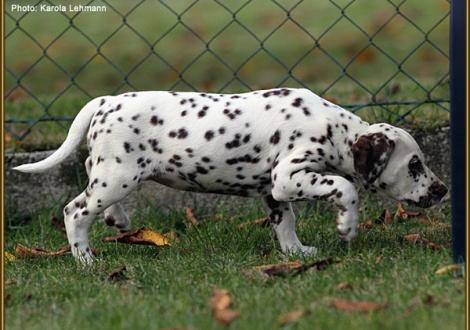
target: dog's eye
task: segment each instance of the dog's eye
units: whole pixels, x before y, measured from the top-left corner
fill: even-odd
[[[424,173],[424,168],[420,159],[415,154],[410,160],[408,165],[410,174],[413,178],[415,178],[420,175]]]

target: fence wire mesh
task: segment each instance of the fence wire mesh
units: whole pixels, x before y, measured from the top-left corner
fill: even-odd
[[[447,120],[449,107],[448,68],[449,0],[378,0],[373,2],[365,0],[246,0],[242,1],[212,0],[166,1],[162,0],[70,2],[43,0],[24,4],[35,10],[18,10],[13,7],[15,3],[7,1],[5,5],[5,81],[7,146],[14,149],[60,143],[70,122],[88,99],[105,94],[114,94],[131,90],[193,90],[215,92],[237,92],[281,86],[305,87],[372,121],[384,120],[397,123],[425,123]],[[82,10],[75,11],[68,5],[81,3]]]

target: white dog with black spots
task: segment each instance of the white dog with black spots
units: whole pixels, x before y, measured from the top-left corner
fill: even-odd
[[[152,180],[173,188],[197,192],[225,194],[263,198],[270,213],[270,220],[283,252],[311,254],[316,252],[316,248],[302,245],[295,233],[295,220],[291,201],[327,199],[338,207],[337,228],[341,238],[348,241],[356,237],[358,218],[358,193],[353,183],[360,183],[374,191],[382,191],[394,199],[422,207],[428,207],[439,202],[447,192],[447,188],[425,164],[423,154],[414,139],[405,130],[386,124],[368,124],[355,115],[305,89],[280,88],[239,94],[212,94],[208,93],[152,91],[100,97],[92,100],[78,113],[71,126],[66,140],[52,155],[41,161],[16,167],[19,171],[33,173],[46,171],[66,159],[78,146],[86,133],[89,152],[85,165],[89,179],[88,187],[64,208],[64,218],[68,239],[75,257],[85,264],[92,263],[94,258],[89,245],[88,232],[97,215],[104,211],[105,222],[120,231],[130,230],[130,220],[119,202],[145,180]]]

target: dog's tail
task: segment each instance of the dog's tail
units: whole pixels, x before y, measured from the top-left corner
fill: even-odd
[[[79,145],[83,137],[86,133],[92,118],[96,110],[99,106],[100,99],[94,99],[86,104],[78,114],[71,125],[67,137],[63,143],[55,152],[45,159],[38,162],[28,164],[24,164],[13,168],[15,170],[28,173],[36,173],[43,172],[57,165],[66,159]]]

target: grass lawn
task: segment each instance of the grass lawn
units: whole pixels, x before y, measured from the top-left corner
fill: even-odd
[[[6,264],[6,329],[161,329],[174,327],[193,329],[219,329],[224,328],[213,321],[208,303],[214,288],[227,288],[233,297],[233,308],[240,311],[240,315],[231,325],[231,329],[278,329],[277,319],[281,314],[302,308],[311,312],[289,328],[314,329],[464,329],[464,279],[451,274],[435,275],[436,270],[452,262],[450,249],[450,209],[448,205],[429,211],[422,218],[411,218],[362,230],[356,240],[349,244],[339,241],[335,231],[333,211],[324,204],[300,208],[298,230],[302,241],[319,247],[319,254],[305,259],[299,256],[287,257],[281,254],[269,229],[254,225],[239,229],[238,224],[264,216],[262,209],[255,203],[248,203],[234,216],[222,207],[205,215],[195,210],[201,224],[195,227],[187,227],[183,211],[166,212],[150,207],[140,210],[133,215],[134,227],[147,226],[163,232],[176,230],[180,239],[171,246],[162,248],[101,242],[101,238],[113,234],[101,221],[92,228],[92,245],[99,250],[99,259],[94,268],[86,269],[77,266],[70,256],[16,260]],[[59,210],[47,209],[35,215],[31,221],[8,231],[6,235],[6,250],[12,252],[16,244],[56,249],[65,243],[65,236],[50,224],[50,219]],[[320,271],[312,270],[296,276],[268,278],[250,275],[243,271],[257,265],[275,263],[291,260],[313,261],[332,256],[339,262]],[[332,302],[338,298],[385,303],[386,309],[369,312],[346,312],[332,308]],[[378,202],[368,199],[363,204],[361,222],[379,217],[383,207]],[[112,284],[106,280],[107,274],[124,264],[127,269],[127,280]],[[403,235],[417,232],[427,240],[444,247],[434,250],[427,245],[403,240]],[[339,290],[338,285],[344,282],[351,284],[351,290]]]

